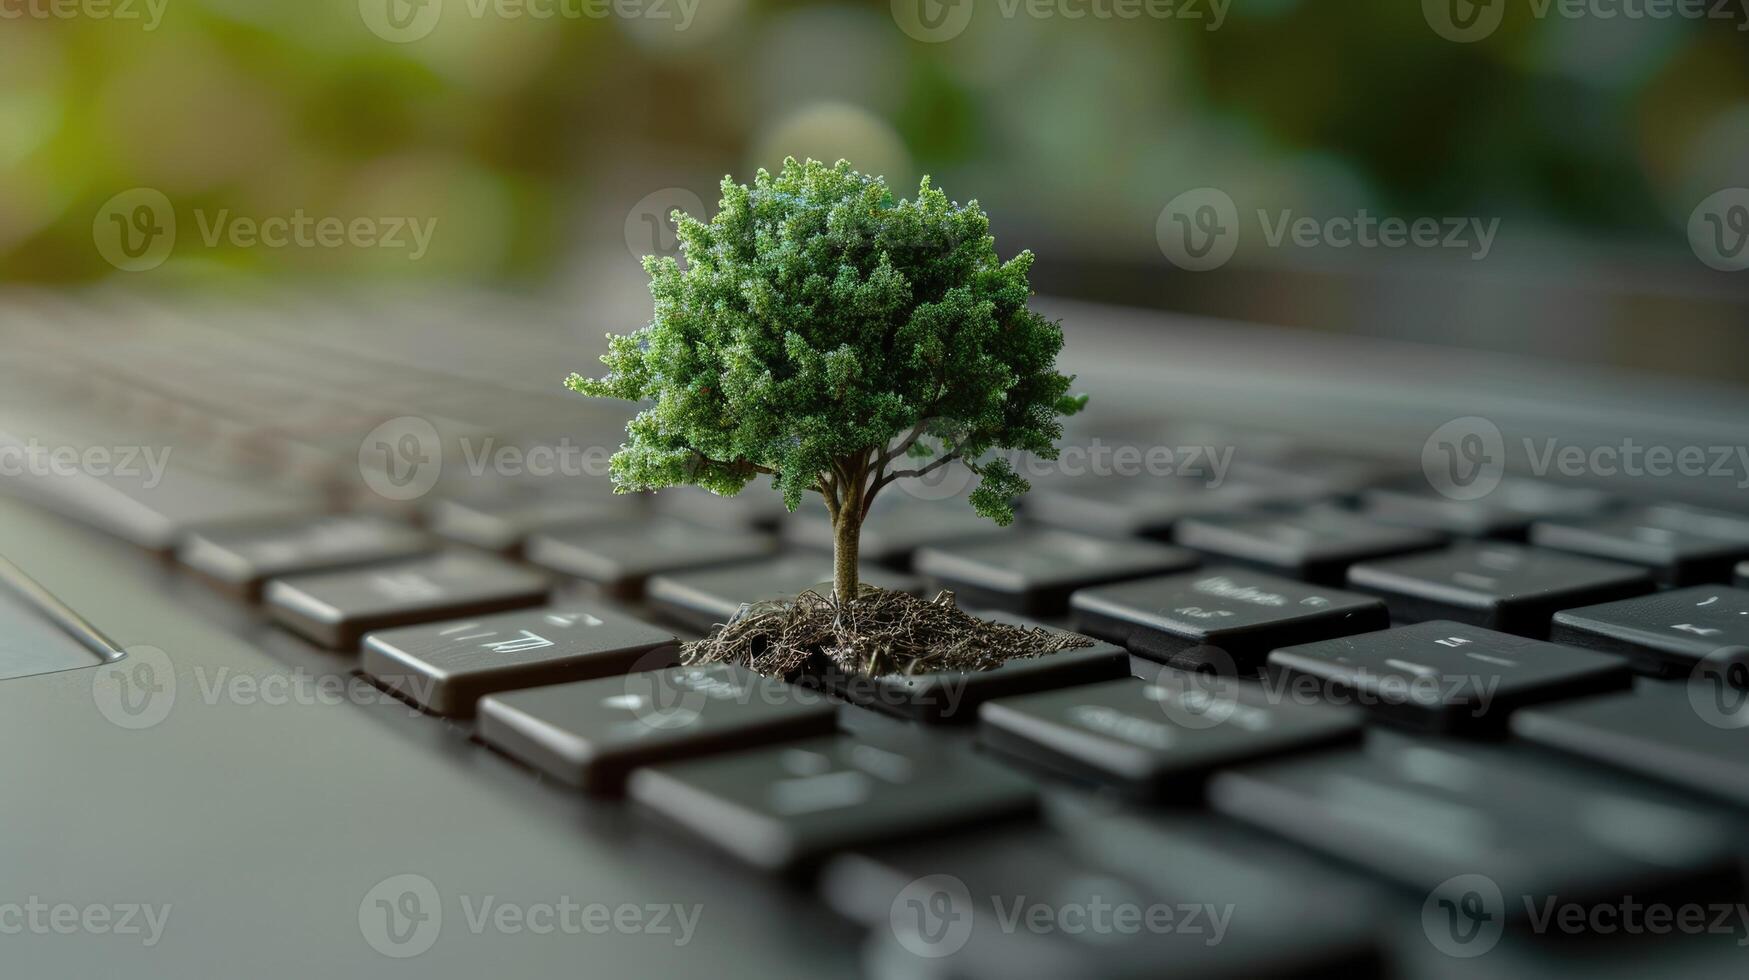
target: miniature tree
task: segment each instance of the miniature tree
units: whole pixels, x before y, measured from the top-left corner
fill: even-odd
[[[859,534],[877,496],[897,480],[924,476],[957,462],[982,477],[969,502],[976,512],[1005,526],[1013,521],[1013,500],[1030,488],[994,450],[1019,450],[1054,460],[1063,416],[1084,406],[1054,363],[1064,341],[1059,326],[1028,310],[1030,251],[1001,262],[978,202],[955,205],[925,177],[915,200],[896,200],[880,177],[863,175],[842,160],[835,166],[789,159],[777,175],[760,170],[751,188],[724,178],[719,213],[708,223],[674,212],[684,267],[673,257],[647,257],[655,311],[650,325],[627,336],[611,336],[604,379],[570,376],[567,386],[584,395],[650,402],[628,425],[629,440],[611,460],[611,473],[621,493],[694,483],[720,495],[735,495],[759,475],[769,475],[792,512],[809,491],[821,495],[834,530],[834,592],[841,605],[858,596]]]

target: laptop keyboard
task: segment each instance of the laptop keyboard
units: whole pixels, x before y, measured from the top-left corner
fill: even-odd
[[[625,413],[556,391],[555,365],[583,367],[569,347],[506,337],[543,371],[526,387],[391,355],[417,328],[391,323],[358,344],[359,324],[325,314],[253,320],[138,314],[43,304],[0,372],[0,441],[83,447],[173,447],[159,480],[117,475],[5,476],[1,488],[175,561],[170,573],[208,582],[291,647],[449,720],[445,734],[626,811],[659,846],[717,852],[748,875],[775,874],[868,930],[864,962],[876,974],[962,976],[1186,976],[1421,975],[1423,908],[1481,911],[1515,923],[1542,901],[1742,900],[1736,851],[1749,791],[1749,672],[1729,652],[1749,644],[1749,516],[1512,478],[1483,500],[1451,500],[1402,477],[1404,464],[1240,439],[1229,482],[1217,486],[1171,477],[1041,477],[1011,530],[975,518],[960,490],[889,491],[871,517],[862,548],[868,582],[927,594],[953,589],[963,606],[1082,632],[1101,643],[961,678],[759,677],[738,666],[677,667],[676,648],[759,600],[794,593],[829,578],[829,529],[818,507],[787,515],[767,487],[725,502],[693,489],[614,497],[599,464],[566,470],[566,447],[617,447]],[[1188,928],[1095,943],[1059,929],[1004,929],[989,905],[1017,895],[1184,909],[1235,902],[1234,941],[1211,946]],[[951,950],[902,926],[906,898],[932,913],[979,907]],[[485,465],[492,448],[551,449],[555,472]],[[1657,969],[1659,944],[1637,942],[1621,957]]]

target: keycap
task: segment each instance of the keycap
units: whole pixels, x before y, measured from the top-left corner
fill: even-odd
[[[1555,757],[1528,756],[1503,748],[1372,734],[1361,748],[1339,749],[1224,771],[1213,778],[1208,791],[1213,809],[1400,883],[1417,898],[1471,912],[1475,922],[1520,920],[1542,911],[1550,898],[1587,905],[1676,898],[1685,904],[1711,894],[1736,894],[1741,885],[1728,823],[1642,781],[1582,770]]]
[[[1025,530],[990,540],[928,546],[915,555],[915,569],[935,587],[953,590],[963,607],[998,609],[1031,616],[1062,616],[1068,612],[1070,594],[1079,588],[1187,570],[1198,564],[1196,556],[1184,550],[1147,541],[1107,539],[1054,530]]]
[[[982,744],[1030,764],[1088,782],[1113,785],[1139,795],[1158,799],[1189,800],[1199,796],[1204,778],[1215,769],[1280,754],[1326,746],[1357,738],[1364,724],[1357,710],[1275,696],[1271,688],[1255,682],[1162,668],[1148,680],[1133,677],[987,702],[980,709],[979,737]]]
[[[767,534],[717,529],[662,519],[537,534],[528,541],[525,554],[531,563],[597,584],[610,594],[624,599],[641,596],[646,580],[652,575],[737,562],[763,557],[775,551],[775,543]]]
[[[1555,642],[1625,656],[1642,672],[1653,675],[1687,675],[1699,661],[1722,648],[1749,646],[1749,591],[1725,586],[1698,586],[1624,600],[1565,610],[1554,615],[1550,636]]]
[[[1522,710],[1511,721],[1511,731],[1522,739],[1743,806],[1749,806],[1749,690],[1730,684],[1726,677],[1718,684],[1702,678],[1690,683],[1641,682],[1633,691]]]
[[[655,494],[655,504],[661,512],[683,520],[715,527],[757,530],[771,530],[779,527],[791,516],[780,493],[773,487],[770,478],[761,476],[749,484],[736,496],[722,496],[698,487],[687,486],[667,488]]]
[[[1665,508],[1650,507],[1588,522],[1539,521],[1530,528],[1530,540],[1534,545],[1647,567],[1661,584],[1673,586],[1729,581],[1734,566],[1749,555],[1749,539],[1709,536],[1700,532],[1721,526]]]
[[[1022,826],[861,849],[832,859],[822,871],[820,888],[829,905],[868,930],[863,966],[872,977],[948,977],[997,980],[1032,978],[1227,978],[1377,975],[1379,960],[1367,913],[1377,904],[1359,888],[1337,886],[1331,873],[1313,877],[1258,834],[1224,835],[1186,823],[1148,822],[1145,830],[1131,831],[1112,817],[1063,833]],[[1119,839],[1126,852],[1081,847],[1087,836]],[[1299,901],[1306,886],[1317,886],[1321,902]]]
[[[1012,660],[986,671],[875,675],[847,673],[830,664],[819,669],[809,668],[810,681],[851,703],[927,724],[942,725],[970,725],[977,721],[979,705],[989,699],[1100,681],[1129,675],[1131,661],[1126,650],[1108,643],[1097,643],[1089,647],[1062,650],[1036,657]]]
[[[433,549],[429,535],[407,525],[369,515],[337,515],[293,522],[213,528],[189,533],[178,550],[179,561],[218,587],[253,601],[258,600],[267,579],[285,575],[343,568],[417,556]]]
[[[1439,620],[1379,632],[1281,648],[1268,655],[1271,670],[1289,672],[1281,683],[1307,697],[1321,695],[1338,703],[1350,699],[1380,719],[1427,731],[1498,732],[1511,712],[1526,705],[1628,688],[1632,674],[1625,659],[1453,622]]]
[[[1749,587],[1749,561],[1745,561],[1737,566],[1735,574],[1735,582],[1738,587]]]
[[[1523,537],[1528,526],[1539,518],[1584,518],[1603,513],[1615,503],[1611,496],[1595,489],[1570,487],[1511,476],[1501,481],[1491,493],[1475,499],[1457,499],[1437,493],[1423,480],[1369,490],[1362,493],[1362,514],[1381,523],[1420,528],[1466,537]]]
[[[896,487],[889,487],[876,501],[862,529],[859,550],[861,561],[884,564],[902,570],[909,569],[912,554],[923,546],[944,542],[998,537],[1010,532],[987,519],[978,516],[962,496],[940,500],[921,500],[903,495]],[[810,496],[796,513],[781,523],[785,542],[796,547],[828,552],[833,549],[834,533],[825,506]]]
[[[1439,547],[1445,540],[1443,535],[1423,530],[1382,525],[1329,506],[1276,515],[1234,515],[1188,518],[1178,523],[1173,532],[1175,542],[1217,559],[1247,565],[1322,585],[1341,586],[1347,567],[1357,562]]]
[[[627,774],[639,766],[800,739],[834,731],[838,709],[822,695],[726,663],[653,671],[489,695],[479,701],[478,735],[485,743],[566,784],[597,794],[616,795],[624,789]]]
[[[532,490],[510,490],[464,498],[449,498],[435,501],[428,510],[428,520],[432,531],[446,539],[496,552],[516,553],[531,534],[552,529],[633,520],[640,510],[636,498],[612,494],[610,488],[590,483],[578,487],[574,493],[563,495]]]
[[[272,579],[265,586],[264,603],[271,617],[304,637],[331,649],[353,649],[364,633],[387,628],[483,614],[543,603],[550,587],[544,576],[497,559],[460,553],[444,553],[436,556],[356,569],[298,575]]]
[[[1139,476],[1090,479],[1038,487],[1021,500],[1028,520],[1059,528],[1108,537],[1167,536],[1178,520],[1191,516],[1252,511],[1292,501],[1291,493],[1231,481],[1212,488],[1198,481]]]
[[[623,675],[635,669],[649,670],[677,663],[677,637],[598,603],[577,603],[514,611],[487,616],[372,632],[363,639],[361,667],[368,676],[437,715],[471,717],[481,696],[500,691]]]
[[[651,576],[646,585],[646,599],[652,609],[689,626],[705,630],[726,622],[745,604],[793,596],[812,588],[827,596],[832,594],[833,569],[830,556],[807,552],[784,554],[774,558]],[[921,593],[923,586],[918,578],[871,565],[860,568],[860,582],[896,592]]]
[[[1205,664],[1216,649],[1231,665],[1247,671],[1261,667],[1269,651],[1276,647],[1387,628],[1389,619],[1381,599],[1306,584],[1241,568],[1221,566],[1191,573],[1145,579],[1079,590],[1070,599],[1077,631],[1124,646],[1135,654],[1176,666]]]
[[[1458,545],[1446,550],[1358,564],[1349,569],[1347,586],[1354,591],[1383,597],[1394,620],[1403,624],[1442,618],[1536,638],[1547,637],[1551,616],[1558,610],[1646,594],[1654,588],[1650,575],[1636,567],[1504,543]]]
[[[627,786],[630,797],[654,815],[753,866],[770,871],[797,871],[831,852],[893,839],[923,837],[963,827],[980,828],[1032,812],[1037,801],[1027,781],[965,751],[942,751],[932,739],[895,739],[880,744],[836,736],[639,769]]]

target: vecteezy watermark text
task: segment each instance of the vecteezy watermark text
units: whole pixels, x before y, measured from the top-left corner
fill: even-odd
[[[0,902],[0,935],[68,936],[77,935],[103,935],[137,937],[145,948],[155,947],[162,938],[173,907],[167,903],[108,903],[80,904],[72,902],[52,902],[31,894],[22,902]]]
[[[139,481],[143,489],[153,489],[162,481],[173,447],[129,446],[91,446],[45,445],[34,437],[22,443],[0,444],[0,477],[50,477],[67,478],[81,476],[110,477]]]
[[[0,21],[13,20],[58,20],[62,21],[85,20],[138,24],[143,32],[154,32],[162,22],[169,0],[4,0],[0,5]]]
[[[690,30],[703,0],[461,0],[459,7],[466,16],[477,21],[493,18],[505,20],[567,21],[619,19],[624,20],[646,20],[671,24],[676,32]],[[445,0],[359,0],[360,16],[367,27],[380,38],[395,43],[409,43],[423,39],[435,29],[445,14]]]
[[[1224,24],[1233,0],[992,0],[891,0],[892,16],[900,28],[913,39],[927,43],[942,43],[956,38],[967,29],[978,4],[992,5],[1003,19],[1012,20],[1023,17],[1036,20],[1115,22],[1156,21],[1181,21],[1198,24],[1207,31],[1219,30]]]
[[[1499,231],[1500,219],[1471,216],[1380,216],[1362,208],[1351,214],[1316,217],[1300,214],[1291,209],[1256,209],[1254,213],[1261,242],[1266,248],[1394,250],[1408,249],[1453,251],[1475,262],[1487,259]],[[1232,258],[1244,236],[1241,209],[1231,196],[1218,188],[1206,187],[1187,191],[1172,199],[1160,215],[1155,229],[1161,252],[1175,265],[1188,271],[1207,271],[1221,267]]]
[[[1537,21],[1554,19],[1644,22],[1681,20],[1694,21],[1711,20],[1736,21],[1738,31],[1749,30],[1749,3],[1744,0],[1525,0],[1525,10]],[[1422,0],[1423,13],[1428,24],[1441,38],[1458,43],[1474,43],[1492,36],[1503,23],[1510,3],[1506,0]]]

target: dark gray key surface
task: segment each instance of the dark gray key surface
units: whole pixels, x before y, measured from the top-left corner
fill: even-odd
[[[1473,499],[1456,499],[1437,492],[1422,478],[1391,487],[1371,489],[1362,494],[1362,512],[1380,522],[1443,532],[1464,537],[1522,537],[1532,522],[1542,518],[1586,518],[1603,512],[1613,505],[1613,499],[1602,491],[1557,485],[1524,478],[1510,477],[1501,481],[1489,494]]]
[[[915,570],[936,586],[954,590],[962,606],[1003,610],[1032,616],[1061,616],[1068,612],[1069,595],[1079,588],[1187,570],[1197,565],[1197,557],[1186,550],[1140,540],[1107,539],[1056,530],[1022,530],[991,540],[929,546],[919,550],[914,559]]]
[[[1737,566],[1735,573],[1735,582],[1738,587],[1749,587],[1749,561],[1745,561]]]
[[[1614,602],[1565,610],[1554,615],[1550,637],[1559,643],[1626,656],[1642,671],[1649,674],[1686,676],[1698,662],[1723,648],[1749,647],[1749,590],[1720,586],[1697,586]]]
[[[1749,690],[1703,679],[1690,683],[1642,682],[1633,691],[1523,710],[1512,719],[1511,729],[1520,738],[1660,781],[1749,807]]]
[[[1674,586],[1729,581],[1735,565],[1749,556],[1749,538],[1722,536],[1720,530],[1731,515],[1721,514],[1717,520],[1709,520],[1693,509],[1676,510],[1669,507],[1649,507],[1591,521],[1540,521],[1530,528],[1530,540],[1535,545],[1646,567],[1662,584]]]
[[[1323,585],[1341,586],[1347,568],[1356,562],[1435,548],[1444,542],[1444,536],[1435,532],[1380,524],[1333,507],[1318,507],[1280,515],[1234,515],[1188,518],[1178,523],[1173,534],[1175,542],[1211,556],[1211,560],[1236,562]]]
[[[328,570],[405,558],[429,552],[434,547],[429,536],[416,528],[377,516],[361,514],[328,516],[293,522],[214,528],[191,533],[178,549],[178,561],[226,590],[252,600],[259,599],[265,580],[283,575]]]
[[[1002,536],[1013,532],[975,514],[963,494],[937,500],[924,500],[906,496],[896,487],[890,487],[877,499],[863,527],[859,553],[862,560],[908,570],[913,553],[924,546],[949,541],[975,540]],[[825,506],[810,496],[796,513],[786,518],[780,527],[785,541],[797,547],[821,551],[832,551],[834,534]]]
[[[1190,516],[1246,512],[1291,501],[1291,494],[1257,485],[1228,482],[1213,488],[1192,480],[1137,476],[1089,479],[1037,487],[1022,500],[1028,520],[1065,529],[1111,537],[1168,535],[1176,522]]]
[[[358,569],[298,575],[270,580],[264,591],[264,604],[272,618],[314,642],[336,649],[353,649],[365,632],[542,604],[549,593],[549,583],[544,575],[491,557],[446,552],[433,557],[401,561]]]
[[[608,523],[636,519],[640,509],[637,498],[611,494],[611,488],[590,483],[578,487],[577,493],[564,495],[533,490],[500,492],[476,497],[438,500],[429,507],[428,520],[433,532],[447,539],[493,551],[517,552],[531,534],[557,528]]]
[[[1348,589],[1384,598],[1395,622],[1406,623],[1445,619],[1538,638],[1548,635],[1551,616],[1559,610],[1650,593],[1654,586],[1649,574],[1636,567],[1505,543],[1460,545],[1440,551],[1354,565],[1348,572]]]
[[[641,596],[647,579],[651,575],[755,559],[771,554],[776,546],[774,539],[761,533],[711,528],[667,519],[596,526],[533,535],[526,545],[527,558],[531,563],[599,585],[609,593],[626,599]]]
[[[1269,686],[1248,681],[1163,668],[1148,680],[1133,677],[985,703],[980,710],[980,742],[1034,765],[1089,781],[1112,784],[1148,797],[1181,800],[1199,795],[1205,775],[1217,768],[1289,752],[1315,748],[1358,737],[1364,724],[1359,711],[1275,696]]]
[[[660,512],[695,523],[718,527],[771,530],[779,527],[791,516],[780,493],[773,488],[770,478],[762,476],[757,478],[735,496],[721,496],[698,487],[688,486],[665,488],[655,494],[655,504]]]
[[[946,725],[968,725],[977,722],[979,705],[990,699],[1101,681],[1130,674],[1130,655],[1120,647],[1099,641],[1090,647],[1062,650],[1042,656],[1012,660],[990,670],[909,675],[895,674],[872,676],[846,673],[831,665],[810,673],[809,681],[852,703],[927,724]]]
[[[1685,903],[1713,893],[1737,895],[1742,885],[1728,823],[1694,810],[1688,798],[1666,794],[1640,781],[1584,771],[1554,756],[1532,758],[1501,748],[1375,735],[1361,748],[1336,750],[1226,771],[1213,777],[1208,798],[1218,812],[1253,824],[1400,883],[1420,900],[1435,893],[1454,901],[1475,889],[1475,875],[1485,876],[1501,894],[1486,911],[1500,918],[1522,918],[1552,895],[1565,902],[1654,901],[1673,894]]]
[[[572,603],[369,633],[363,640],[361,667],[373,679],[434,713],[464,717],[473,715],[479,698],[489,693],[619,675],[638,669],[650,670],[673,665],[679,652],[675,636],[599,603]]]
[[[1258,669],[1274,647],[1385,628],[1389,620],[1382,600],[1235,567],[1220,566],[1196,572],[1133,581],[1077,591],[1071,600],[1078,631],[1122,645],[1139,655],[1180,667],[1205,661],[1208,647],[1218,648],[1241,669]]]
[[[821,694],[752,673],[739,666],[718,664],[653,671],[490,695],[479,702],[478,734],[487,744],[563,782],[594,793],[613,794],[622,790],[628,773],[639,766],[808,737],[834,730],[838,709]]]
[[[929,739],[905,739],[876,743],[837,736],[640,769],[628,783],[631,797],[652,813],[753,866],[772,871],[794,870],[832,851],[894,839],[931,835],[960,827],[982,828],[1004,818],[1025,815],[1035,808],[1034,790],[1024,779],[969,753],[942,749]]]
[[[1309,697],[1351,698],[1380,719],[1427,731],[1499,731],[1512,711],[1526,705],[1626,688],[1631,684],[1631,669],[1625,659],[1448,621],[1433,621],[1412,626],[1278,649],[1269,655],[1269,665],[1283,683]]]
[[[775,558],[652,576],[646,584],[646,600],[652,608],[682,623],[705,631],[726,622],[745,604],[795,595],[808,588],[831,596],[833,572],[830,556],[811,552],[783,554]],[[861,582],[893,591],[921,593],[923,585],[916,577],[870,565],[860,568]]]
[[[1369,924],[1370,893],[1321,876],[1315,880],[1324,901],[1306,904],[1298,890],[1314,884],[1283,849],[1252,833],[1220,834],[1189,822],[1113,816],[1060,832],[1022,827],[870,848],[833,859],[821,875],[821,892],[836,910],[869,929],[865,960],[872,977],[1034,978],[1243,978],[1291,976],[1375,976],[1379,966]]]

